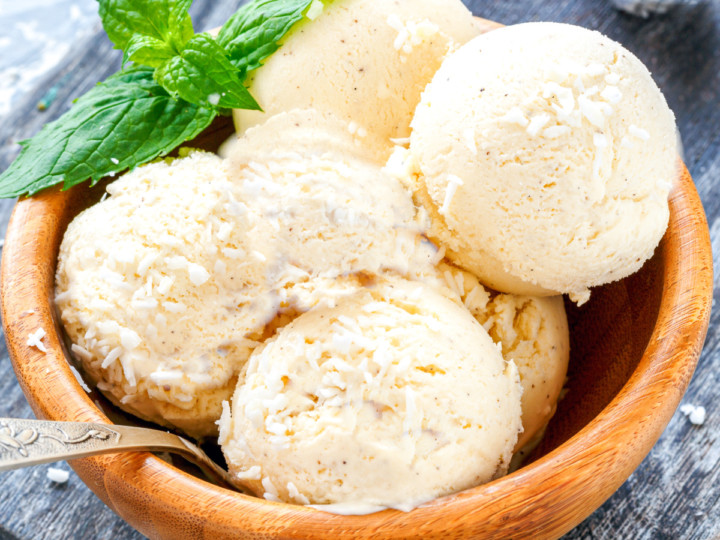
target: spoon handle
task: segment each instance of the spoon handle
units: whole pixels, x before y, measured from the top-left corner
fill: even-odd
[[[192,450],[178,436],[161,431],[134,427],[76,422],[63,422],[6,418],[0,418],[0,472],[28,466],[101,454],[140,450],[181,452],[185,454],[193,454]]]
[[[196,445],[174,434],[158,430],[118,425],[109,425],[93,423],[49,421],[9,418],[0,418],[0,472],[30,466],[103,454],[131,451],[163,451],[181,454],[200,467],[210,479],[220,486],[242,490],[242,485],[233,479],[230,474],[214,462]]]

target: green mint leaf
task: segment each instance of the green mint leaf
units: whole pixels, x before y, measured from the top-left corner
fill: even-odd
[[[103,177],[142,164],[167,153],[185,141],[193,138],[208,126],[216,115],[215,110],[174,99],[153,80],[153,69],[135,68],[118,74],[99,84],[78,100],[70,110],[56,121],[46,125],[33,139],[23,142],[21,154],[0,177],[0,198],[9,198],[27,194],[31,195],[43,189],[61,183],[67,188],[89,179],[93,184]]]
[[[258,0],[244,5],[224,24],[217,38],[217,42],[228,52],[230,60],[240,74],[242,80],[248,72],[258,68],[262,62],[279,48],[279,43],[292,26],[302,19],[313,0]]]
[[[188,41],[181,53],[170,60],[156,70],[154,79],[172,95],[200,106],[208,105],[218,108],[234,108],[260,110],[259,106],[241,81],[235,68],[226,57],[226,51],[207,33],[196,35]]]
[[[152,37],[165,42],[178,52],[194,34],[188,10],[193,0],[98,0],[99,6],[99,12],[104,28],[112,42],[120,49],[126,50],[128,44],[135,34]]]
[[[133,66],[113,74],[104,81],[98,84],[98,86],[112,87],[117,86],[121,86],[129,83],[146,84],[149,86],[155,86],[153,78],[154,70],[148,67],[140,66]],[[76,100],[79,101],[84,98],[87,94]]]
[[[128,41],[125,51],[123,62],[131,61],[135,63],[156,68],[161,66],[175,55],[175,51],[165,42],[153,37],[136,34]]]

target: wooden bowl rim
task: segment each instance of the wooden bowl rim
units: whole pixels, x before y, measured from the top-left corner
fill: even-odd
[[[599,473],[611,465],[622,473],[591,496],[592,502],[579,510],[576,504],[557,519],[536,524],[536,533],[553,534],[565,532],[581,521],[615,491],[650,450],[674,412],[691,377],[707,331],[712,291],[712,260],[708,228],[699,198],[685,166],[670,199],[671,213],[669,230],[660,247],[666,264],[660,311],[650,342],[632,376],[607,407],[569,440],[538,460],[512,474],[476,488],[436,500],[407,513],[391,510],[367,516],[340,516],[305,507],[267,501],[222,489],[182,472],[149,453],[100,456],[76,461],[71,464],[100,498],[138,528],[143,529],[118,496],[122,488],[142,494],[153,481],[162,480],[162,489],[153,491],[154,502],[172,512],[198,520],[219,520],[227,530],[241,530],[247,533],[268,533],[268,522],[274,523],[276,533],[285,537],[307,537],[332,530],[351,535],[374,536],[379,529],[385,537],[400,537],[409,533],[433,536],[474,533],[490,513],[496,514],[502,499],[523,500],[523,508],[517,508],[518,516],[532,513],[534,505],[540,505],[545,491],[558,488],[554,483],[556,475],[595,463]],[[48,291],[53,291],[56,249],[50,234],[37,238],[29,226],[40,223],[55,235],[60,221],[55,213],[66,207],[79,186],[69,191],[51,190],[35,197],[20,200],[14,209],[8,229],[1,268],[0,306],[10,354],[20,385],[37,416],[55,420],[109,422],[90,400],[70,371],[56,328],[55,312]],[[640,451],[626,457],[621,452],[612,457],[595,455],[597,445],[611,437],[615,446],[630,446],[639,435],[645,442]],[[27,336],[38,327],[46,329],[48,354],[26,347]],[[566,476],[564,488],[578,493],[587,489],[579,475]],[[205,497],[211,498],[213,505],[188,505],[187,501]],[[103,471],[104,485],[87,481],[98,478],[97,471]],[[630,402],[638,414],[624,415],[623,411]],[[662,401],[656,399],[659,391],[664,397]],[[685,324],[673,324],[678,318]]]

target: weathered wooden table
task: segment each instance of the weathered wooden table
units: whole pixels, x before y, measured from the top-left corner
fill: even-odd
[[[720,267],[720,43],[720,2],[709,0],[646,21],[618,13],[604,0],[471,0],[465,2],[475,14],[507,24],[541,20],[568,22],[599,30],[629,47],[649,66],[675,112],[685,146],[685,158],[705,206],[712,237],[716,268]],[[720,321],[714,312],[703,354],[684,402],[705,406],[708,418],[703,426],[693,426],[678,412],[654,449],[617,493],[566,538],[685,538],[700,539],[720,537],[720,409],[716,400],[720,397]],[[55,485],[46,478],[47,466],[0,474],[0,539],[65,539],[90,538],[123,540],[143,538],[95,497],[72,472],[68,484]],[[34,135],[41,125],[67,110],[73,99],[120,67],[120,58],[97,25],[90,25],[56,65],[29,87],[2,122],[3,106],[0,102],[0,171],[5,169],[19,149],[15,141]],[[14,376],[3,341],[0,342],[0,416],[33,417]],[[192,10],[196,28],[218,27],[238,6],[241,0],[196,0]],[[0,232],[3,236],[13,201],[0,201]],[[52,89],[53,102],[44,113],[35,107]],[[79,8],[70,5],[70,15],[79,19]],[[0,1],[0,21],[9,4]],[[10,29],[1,27],[0,42]],[[68,0],[57,0],[67,8]]]

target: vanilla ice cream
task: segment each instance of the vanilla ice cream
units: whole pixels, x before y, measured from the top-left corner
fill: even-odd
[[[423,90],[430,81],[448,52],[476,36],[479,32],[471,14],[459,0],[344,0],[340,2],[327,2],[320,14],[313,10],[312,18],[297,24],[283,39],[281,48],[248,78],[249,89],[265,112],[238,110],[233,115],[239,132],[264,121],[267,116],[297,108],[313,108],[333,112],[346,122],[352,132],[365,139],[365,144],[385,160],[391,148],[390,138],[408,137],[411,118]]]
[[[484,283],[502,291],[523,294],[569,293],[580,303],[589,297],[588,289],[635,273],[652,254],[668,225],[668,195],[676,175],[677,139],[673,114],[645,66],[625,48],[596,32],[564,24],[529,23],[496,30],[474,39],[447,58],[424,93],[413,120],[410,151],[420,170],[415,193],[430,207],[433,219],[432,235],[447,248],[451,260],[480,277]]]
[[[242,381],[220,420],[220,442],[231,472],[257,494],[273,500],[316,505],[331,512],[365,513],[389,507],[407,510],[427,500],[483,483],[505,472],[521,427],[520,399],[521,389],[515,364],[504,361],[497,346],[467,310],[432,286],[391,278],[338,300],[336,307],[318,307],[300,316],[252,354]]]
[[[276,229],[288,274],[284,281],[294,283],[315,277],[328,278],[360,272],[373,275],[389,270],[408,276],[418,276],[432,271],[437,249],[422,236],[428,226],[427,213],[417,210],[409,193],[397,180],[385,174],[356,137],[347,130],[347,123],[329,114],[311,110],[296,110],[274,116],[264,124],[250,129],[232,150],[229,158],[232,177],[246,202],[259,210],[266,222]]]
[[[456,294],[458,299],[487,331],[495,343],[500,344],[503,357],[514,362],[517,366],[523,391],[522,398],[522,423],[524,429],[515,447],[516,452],[541,435],[545,427],[556,411],[557,402],[565,382],[569,358],[569,329],[562,296],[542,297],[501,294],[489,291],[480,283],[477,277],[443,261],[438,267],[441,283]]]
[[[214,155],[196,152],[185,158],[142,166],[108,186],[109,197],[78,215],[67,229],[60,250],[57,273],[56,304],[75,355],[97,387],[122,408],[145,419],[180,429],[198,438],[216,433],[215,422],[221,413],[221,402],[233,393],[239,371],[256,342],[249,338],[259,333],[276,313],[276,302],[267,285],[274,280],[279,256],[274,232],[256,211],[236,198],[223,163]]]
[[[79,215],[68,228],[60,253],[57,277],[57,304],[75,354],[99,389],[128,412],[198,437],[215,434],[221,400],[229,398],[251,349],[300,313],[317,304],[327,305],[333,296],[343,294],[362,280],[387,271],[415,277],[432,272],[437,249],[421,235],[427,226],[426,215],[416,209],[408,192],[395,180],[385,176],[339,120],[313,111],[286,112],[251,130],[238,142],[229,161],[204,153],[192,153],[188,158],[142,166],[107,187],[110,197]]]

